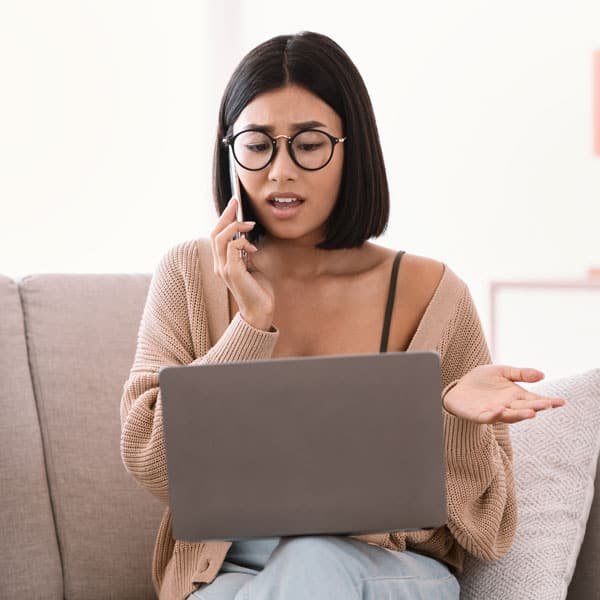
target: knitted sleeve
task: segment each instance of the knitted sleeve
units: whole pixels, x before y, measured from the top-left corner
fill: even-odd
[[[242,360],[256,360],[270,357],[279,335],[277,328],[269,332],[257,329],[246,322],[238,312],[215,345],[209,350],[207,316],[202,289],[202,279],[199,270],[198,251],[195,241],[188,241],[172,248],[163,256],[151,280],[138,332],[135,356],[129,376],[123,387],[120,405],[121,429],[120,447],[122,460],[127,471],[143,486],[167,504],[169,500],[166,458],[164,443],[162,405],[158,371],[162,366],[211,364]]]
[[[498,423],[493,425],[479,424],[455,416],[442,408],[443,416],[448,522],[443,529],[421,531],[413,537],[407,533],[406,543],[416,548],[444,556],[461,569],[464,550],[481,559],[488,560],[501,558],[508,550],[515,534],[517,519],[516,497],[512,469],[512,453],[507,423]],[[465,374],[477,366],[492,363],[478,314],[466,283],[460,298],[445,328],[438,348],[441,358],[443,395]]]

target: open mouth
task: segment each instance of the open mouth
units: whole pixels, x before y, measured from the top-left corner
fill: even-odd
[[[298,206],[303,203],[303,200],[297,199],[272,199],[267,201],[273,206],[279,209],[283,209],[283,210]]]
[[[276,197],[268,199],[268,202],[271,206],[271,213],[275,219],[290,219],[300,212],[301,205],[304,203],[304,200],[296,197]]]

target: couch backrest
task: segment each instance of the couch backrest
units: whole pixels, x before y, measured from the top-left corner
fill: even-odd
[[[20,282],[20,287],[32,379],[44,447],[49,486],[63,571],[64,597],[68,600],[97,598],[128,599],[155,598],[151,581],[152,550],[163,509],[159,501],[139,486],[125,470],[120,457],[120,396],[133,361],[138,329],[151,275],[83,275],[43,275],[27,277]],[[45,579],[37,579],[38,584],[46,585]]]
[[[63,598],[62,573],[56,533],[46,474],[42,439],[31,380],[25,341],[24,322],[17,282],[0,275],[0,527],[0,598],[5,599],[42,597],[59,600]]]

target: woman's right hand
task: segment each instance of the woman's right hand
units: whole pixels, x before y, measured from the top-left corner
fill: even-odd
[[[274,312],[274,293],[272,285],[262,273],[255,268],[252,262],[252,254],[259,250],[243,237],[234,239],[237,232],[247,233],[255,226],[249,221],[238,222],[236,218],[237,199],[232,198],[218,220],[210,235],[211,240],[214,265],[214,272],[219,275],[233,295],[239,308],[241,316],[250,324],[259,329],[270,330]],[[248,254],[248,269],[241,255],[240,250],[245,250]]]

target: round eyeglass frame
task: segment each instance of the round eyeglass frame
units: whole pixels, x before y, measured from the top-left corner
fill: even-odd
[[[347,140],[347,136],[340,138],[333,136],[328,133],[318,129],[308,128],[299,131],[292,136],[288,136],[283,134],[273,137],[265,131],[261,129],[248,129],[241,131],[234,135],[227,136],[222,139],[222,143],[226,146],[231,146],[235,160],[244,170],[255,171],[262,170],[272,162],[276,155],[278,148],[277,139],[286,137],[288,153],[295,164],[304,170],[311,171],[316,171],[325,167],[331,161],[336,145]],[[327,136],[331,142],[331,150],[330,155],[326,162],[321,166],[316,168],[309,168],[305,167],[299,163],[294,154],[292,146],[294,139],[299,135],[308,131],[314,131]],[[271,141],[273,147],[271,155],[266,163],[259,168],[251,169],[241,163],[235,153],[235,139],[241,134],[253,131],[265,134]]]

